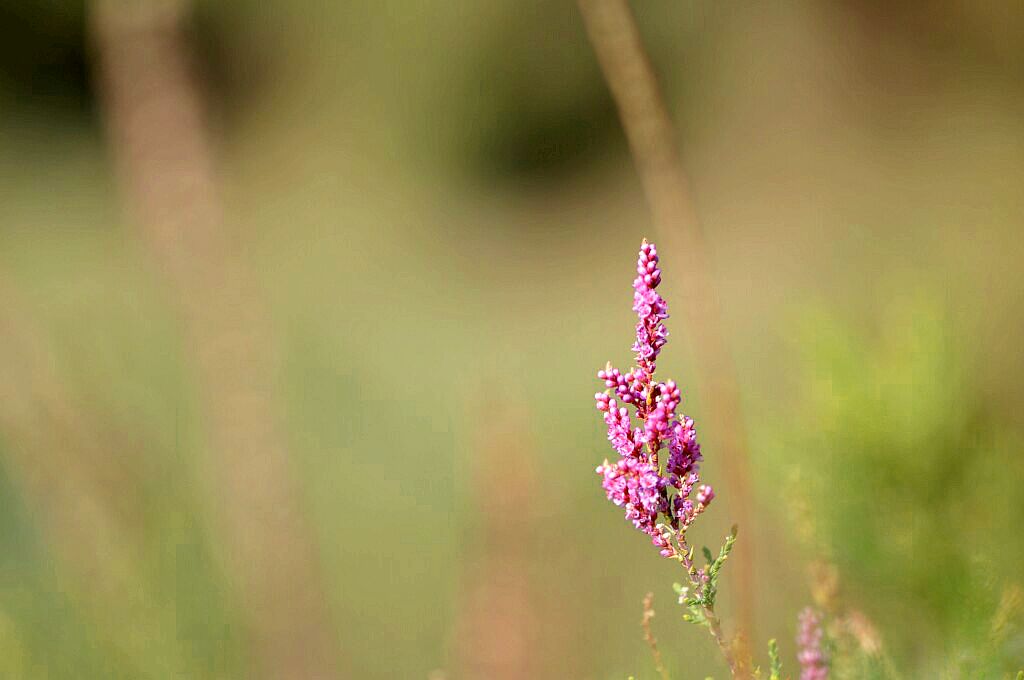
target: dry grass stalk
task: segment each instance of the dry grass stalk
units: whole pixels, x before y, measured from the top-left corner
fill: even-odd
[[[119,168],[124,193],[151,254],[162,269],[179,306],[203,406],[204,424],[208,433],[210,495],[228,571],[234,577],[250,628],[257,675],[269,678],[336,678],[335,640],[311,534],[302,510],[273,397],[277,368],[274,345],[256,280],[225,231],[200,92],[190,70],[190,50],[181,32],[188,10],[187,2],[96,0],[92,6],[92,27],[110,139]]]
[[[717,456],[723,461],[733,520],[745,529],[748,536],[757,536],[749,506],[752,498],[746,436],[741,414],[739,390],[734,366],[723,331],[717,294],[709,268],[710,260],[690,191],[690,184],[680,157],[671,118],[627,0],[577,0],[587,32],[617,106],[657,232],[658,241],[680,262],[672,275],[680,277],[687,298],[682,308],[697,360],[705,406],[703,420],[715,436]],[[736,550],[735,587],[737,629],[752,636],[755,617],[755,547],[748,541]]]
[[[533,534],[533,519],[528,515],[536,500],[537,476],[531,462],[532,454],[522,442],[529,423],[524,414],[504,404],[491,402],[483,411],[486,417],[470,420],[485,423],[474,442],[471,468],[473,501],[480,523],[473,545],[477,548],[467,572],[456,630],[455,663],[458,678],[486,678],[490,680],[528,680],[538,677],[538,627],[540,623],[534,605],[534,594],[529,582],[529,569],[532,558],[528,551]]]
[[[65,588],[90,619],[117,630],[105,630],[109,643],[131,648],[143,635],[160,636],[167,628],[140,586],[138,548],[133,521],[142,507],[124,443],[95,425],[55,370],[56,359],[46,333],[37,326],[13,286],[0,279],[0,373],[0,431],[3,435],[5,466],[38,527],[45,544],[57,561],[58,588]],[[118,616],[110,616],[113,606]]]
[[[652,629],[651,622],[655,615],[653,607],[653,601],[654,593],[648,592],[643,600],[643,614],[641,622],[645,641],[651,650],[656,670],[659,674],[662,680],[669,680],[669,675],[665,666]]]
[[[116,592],[120,586],[108,582],[113,575],[103,559],[107,556],[126,553],[117,544],[117,521],[104,503],[104,497],[113,496],[111,476],[123,471],[102,444],[101,436],[84,416],[53,369],[56,362],[45,334],[33,324],[11,287],[0,283],[0,355],[3,359],[3,379],[0,383],[0,425],[6,441],[6,459],[26,499],[47,531],[49,541],[67,561],[83,571],[82,579],[96,579],[96,587]]]

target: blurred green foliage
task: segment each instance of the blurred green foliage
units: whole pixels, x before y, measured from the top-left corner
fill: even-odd
[[[320,553],[339,651],[352,678],[417,678],[458,664],[454,635],[480,529],[472,462],[492,452],[480,444],[480,394],[528,402],[529,424],[517,442],[540,478],[521,516],[532,610],[539,630],[539,678],[619,678],[653,672],[638,626],[642,594],[656,592],[658,638],[674,678],[723,674],[705,633],[683,623],[668,586],[680,576],[606,504],[592,469],[610,452],[590,402],[597,367],[627,360],[632,325],[629,287],[636,244],[652,232],[630,161],[571,6],[540,2],[263,3],[199,3],[195,35],[221,163],[229,231],[265,290],[282,362],[278,391],[292,457]],[[1019,240],[1023,162],[1020,14],[980,3],[952,6],[853,2],[747,5],[645,2],[639,20],[671,96],[743,385],[758,500],[758,526],[742,527],[736,553],[757,547],[761,609],[753,648],[776,636],[785,667],[792,670],[794,617],[810,598],[805,562],[822,554],[839,564],[847,600],[870,615],[907,677],[998,677],[1024,658],[1020,628],[1011,622],[992,634],[1006,587],[1022,579],[1022,439],[1024,302]],[[173,301],[122,207],[95,104],[82,3],[3,1],[0,5],[0,277],[25,304],[63,386],[117,461],[103,496],[124,532],[128,558],[106,556],[109,571],[124,576],[120,593],[99,602],[62,562],[10,467],[12,435],[0,433],[0,673],[19,678],[248,677],[244,612],[233,599],[208,512],[203,423]],[[698,362],[675,315],[663,370],[685,388],[684,410],[696,419],[718,499],[695,542],[713,543],[728,529],[730,500],[693,371]],[[785,501],[794,467],[813,512],[818,539],[802,550]],[[672,277],[680,258],[663,253],[669,307],[688,304]],[[730,573],[725,569],[718,602],[729,625]]]
[[[971,366],[980,359],[950,325],[949,311],[931,295],[897,293],[880,311],[873,331],[858,331],[824,310],[807,314],[795,328],[794,341],[808,357],[796,386],[796,408],[775,424],[783,428],[770,436],[776,461],[800,471],[791,493],[804,495],[807,502],[798,521],[813,524],[811,551],[838,564],[853,601],[866,608],[901,656],[937,673],[947,661],[965,656],[963,677],[996,677],[1015,668],[1024,639],[1018,626],[1008,644],[990,648],[991,628],[1003,592],[1021,578],[1024,541],[994,517],[1024,517],[1024,500],[1015,491],[1024,472],[1019,435],[987,397]],[[894,625],[909,616],[916,622],[912,627]]]

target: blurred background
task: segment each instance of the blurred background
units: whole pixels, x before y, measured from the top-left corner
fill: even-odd
[[[620,124],[573,2],[155,2],[0,0],[0,676],[14,678],[649,678],[655,673],[639,627],[643,594],[655,592],[655,633],[677,678],[726,674],[705,632],[682,622],[670,586],[677,574],[605,499],[593,468],[611,453],[591,397],[606,359],[626,369],[632,337],[631,280],[640,238],[657,239]],[[1014,584],[1024,580],[1024,420],[1024,248],[1024,6],[1017,3],[839,1],[731,4],[648,0],[634,4],[638,22],[670,104],[704,237],[743,409],[711,419],[702,397],[701,356],[682,320],[688,297],[676,274],[684,256],[661,248],[671,338],[658,367],[684,387],[684,410],[696,420],[717,502],[694,529],[696,545],[718,546],[737,512],[749,517],[733,558],[751,566],[753,602],[741,606],[732,560],[719,601],[727,627],[745,606],[756,652],[775,636],[792,671],[796,612],[812,601],[814,562],[835,564],[844,601],[871,620],[905,677],[998,677],[1024,664],[1024,637],[1013,621]],[[751,498],[731,494],[716,444],[729,426],[744,429]]]

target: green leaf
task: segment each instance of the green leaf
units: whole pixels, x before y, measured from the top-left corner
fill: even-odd
[[[696,625],[706,625],[708,624],[702,605],[699,603],[688,603],[688,607],[689,613],[683,615],[683,620]]]
[[[782,666],[779,654],[777,639],[771,639],[769,642],[770,672],[770,680],[781,680],[781,674]]]

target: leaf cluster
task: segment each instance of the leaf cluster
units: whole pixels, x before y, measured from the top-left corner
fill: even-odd
[[[691,585],[686,586],[676,583],[672,586],[679,597],[679,603],[687,608],[688,613],[683,616],[684,620],[699,625],[709,625],[707,613],[713,612],[718,592],[718,582],[721,570],[733,549],[737,537],[738,527],[734,525],[721,548],[717,557],[705,546],[702,551],[707,563],[705,569],[697,570],[692,561],[693,548],[690,548],[686,561],[689,565],[688,573]]]

